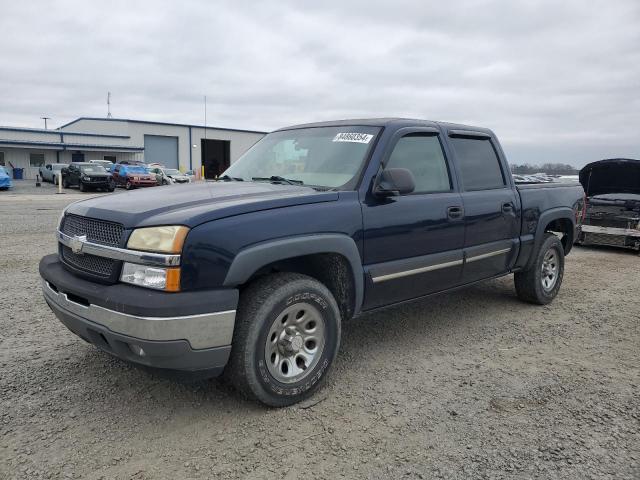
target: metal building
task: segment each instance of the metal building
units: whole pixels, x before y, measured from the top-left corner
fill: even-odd
[[[145,121],[141,120],[81,117],[54,130],[49,130],[9,127],[0,127],[0,165],[4,165],[7,169],[24,168],[24,178],[34,179],[40,166],[50,163],[66,163],[96,159],[106,159],[114,162],[126,160],[139,160],[148,163],[160,163],[183,171],[198,170],[204,165],[205,178],[214,178],[226,168],[266,133],[257,131],[232,129],[183,124]]]

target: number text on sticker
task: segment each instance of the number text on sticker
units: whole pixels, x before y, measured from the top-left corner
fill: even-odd
[[[365,143],[369,143],[373,136],[374,135],[354,132],[345,132],[343,133],[339,133],[334,137],[333,142],[346,142]]]

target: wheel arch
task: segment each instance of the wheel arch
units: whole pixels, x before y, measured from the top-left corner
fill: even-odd
[[[547,211],[541,214],[535,236],[535,241],[536,251],[541,244],[544,238],[545,232],[555,232],[563,234],[561,240],[565,256],[569,253],[573,245],[575,238],[576,227],[575,218],[575,213],[570,207],[562,207]]]
[[[361,310],[364,294],[364,284],[362,263],[359,251],[353,239],[344,234],[316,234],[291,237],[263,242],[243,249],[235,257],[226,275],[223,285],[231,287],[241,287],[263,273],[271,271],[293,271],[306,274],[319,280],[334,294],[345,319],[355,315]]]

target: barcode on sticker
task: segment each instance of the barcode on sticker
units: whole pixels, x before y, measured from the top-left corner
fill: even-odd
[[[333,142],[346,142],[365,143],[369,143],[373,136],[372,134],[359,133],[355,132],[345,132],[343,133],[339,133],[334,137]]]

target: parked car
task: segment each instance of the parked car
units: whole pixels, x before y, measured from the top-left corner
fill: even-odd
[[[89,160],[89,163],[96,164],[100,165],[107,170],[109,170],[114,163],[108,160],[95,159],[93,160]]]
[[[190,183],[190,178],[178,170],[162,167],[156,167],[158,166],[149,168],[150,173],[156,175],[156,181],[158,185],[181,184],[186,183]]]
[[[188,170],[183,174],[189,178],[190,182],[194,182],[196,179],[196,174],[195,170],[191,169],[192,170]]]
[[[65,189],[77,185],[81,191],[103,189],[112,192],[115,188],[115,184],[111,175],[100,165],[84,162],[74,162],[62,169],[62,184]]]
[[[5,168],[4,166],[0,166],[0,190],[4,190],[8,189],[12,187],[12,182],[9,174]]]
[[[289,127],[266,135],[230,167],[217,182],[202,182],[188,189],[172,189],[171,195],[151,190],[85,200],[67,206],[58,228],[59,254],[45,256],[40,264],[45,299],[60,320],[73,332],[105,351],[135,363],[214,376],[225,370],[229,379],[244,393],[271,406],[287,406],[310,396],[321,385],[338,353],[342,323],[362,313],[513,273],[517,295],[524,301],[546,305],[557,296],[564,274],[564,258],[571,250],[584,199],[581,185],[555,183],[515,186],[497,137],[488,129],[420,120],[373,119],[329,122]]]
[[[138,165],[118,164],[114,166],[112,175],[116,185],[123,186],[128,190],[140,187],[149,187],[157,185],[155,175],[150,174],[146,166]]]
[[[584,221],[581,227],[578,243],[586,245],[604,245],[621,247],[640,250],[640,160],[619,158],[600,160],[586,165],[579,173],[579,179],[585,190],[587,197],[587,205]]]
[[[50,182],[57,185],[58,181],[58,175],[62,170],[64,168],[68,167],[68,164],[60,163],[54,163],[52,164],[47,164],[39,168],[39,173],[42,180],[46,182]]]

